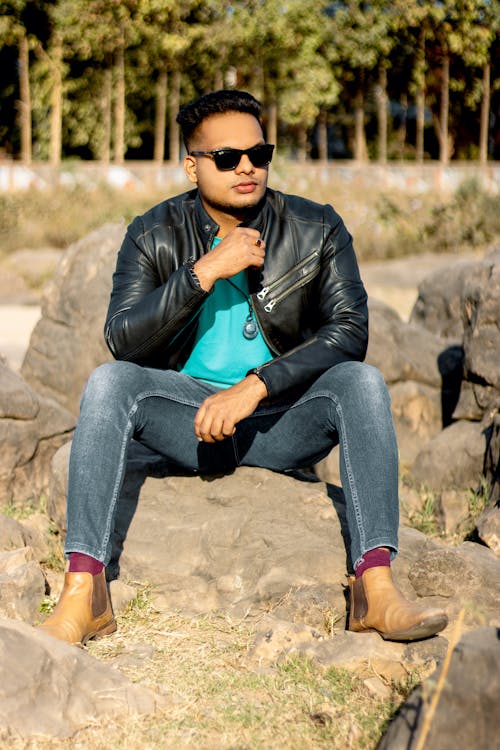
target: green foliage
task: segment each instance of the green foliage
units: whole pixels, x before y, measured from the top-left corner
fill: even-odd
[[[435,536],[439,534],[438,511],[436,494],[424,488],[421,493],[422,500],[419,508],[408,513],[410,525],[428,536]]]
[[[473,111],[467,132],[455,151],[461,155],[474,154],[471,144],[479,140],[472,129],[485,93],[482,71],[488,62],[492,63],[492,91],[499,86],[498,59],[494,52],[500,23],[500,0],[477,0],[473,2],[404,0],[345,1],[311,0],[305,13],[303,0],[127,0],[112,3],[101,0],[58,0],[36,3],[37,14],[26,13],[27,0],[11,0],[0,3],[0,47],[16,47],[22,37],[29,40],[34,156],[47,159],[60,123],[53,117],[57,97],[62,96],[63,155],[82,148],[94,158],[108,158],[110,144],[139,148],[142,138],[154,131],[155,94],[154,85],[160,71],[181,75],[181,101],[213,88],[233,84],[251,89],[269,107],[276,107],[282,130],[300,141],[327,111],[352,132],[357,101],[358,123],[362,105],[365,117],[372,118],[374,99],[381,93],[395,101],[401,97],[411,104],[418,91],[426,90],[426,102],[437,122],[440,104],[443,54],[450,58],[451,134],[455,142],[463,128],[463,102]],[[9,107],[18,107],[12,86],[4,85]],[[388,71],[388,90],[380,92],[380,71]],[[177,106],[176,92],[169,88],[171,110]],[[61,92],[51,99],[60,77],[62,81]],[[7,142],[13,142],[12,133],[2,131]],[[407,153],[401,146],[396,154]]]

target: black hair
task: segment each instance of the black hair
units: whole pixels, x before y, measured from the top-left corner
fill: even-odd
[[[206,118],[212,115],[230,112],[243,112],[254,116],[262,127],[261,113],[262,109],[261,103],[250,94],[244,91],[224,89],[208,93],[199,97],[181,108],[176,119],[181,128],[183,140],[187,150],[189,151],[189,144],[195,131]]]

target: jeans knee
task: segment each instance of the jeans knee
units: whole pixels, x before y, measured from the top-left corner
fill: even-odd
[[[332,392],[343,402],[347,401],[365,405],[389,404],[390,402],[388,390],[383,376],[379,369],[363,362],[351,361],[338,364],[328,371],[327,376],[331,375]]]
[[[131,379],[138,365],[131,363],[120,361],[111,361],[98,366],[91,374],[86,385],[83,395],[81,405],[83,407],[85,403],[107,405],[111,403],[122,394],[130,392]]]

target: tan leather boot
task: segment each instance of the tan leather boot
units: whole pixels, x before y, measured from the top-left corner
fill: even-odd
[[[104,568],[98,575],[94,576],[90,573],[82,572],[66,573],[64,585],[60,598],[53,612],[39,628],[56,638],[74,644],[85,644],[88,640],[106,635],[116,631],[116,624],[112,610],[105,578]]]
[[[413,602],[408,601],[394,585],[390,567],[381,566],[367,569],[358,580],[353,576],[349,577],[350,595],[350,612],[348,629],[355,632],[370,631],[377,631],[385,640],[404,641],[419,640],[433,635],[444,629],[449,621],[444,610],[425,607]]]

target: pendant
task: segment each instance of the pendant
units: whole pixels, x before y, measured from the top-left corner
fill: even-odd
[[[251,340],[256,338],[258,331],[256,322],[253,317],[252,313],[250,313],[247,318],[243,326],[243,335],[247,340]]]

